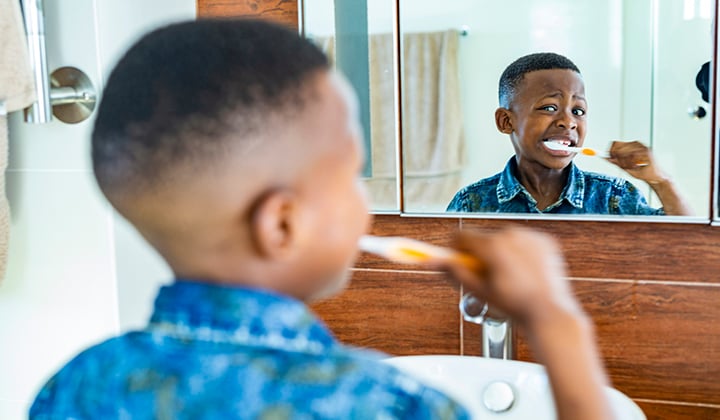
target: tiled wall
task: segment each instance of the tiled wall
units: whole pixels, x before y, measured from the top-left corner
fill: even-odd
[[[8,273],[0,285],[0,420],[26,419],[28,405],[40,386],[52,372],[83,347],[115,333],[134,322],[133,307],[144,317],[147,299],[141,281],[147,281],[147,273],[161,272],[160,263],[142,260],[144,276],[133,282],[124,278],[132,274],[134,262],[128,262],[128,257],[144,246],[114,215],[97,189],[90,170],[89,139],[92,120],[70,125],[57,121],[43,125],[31,125],[23,123],[21,112],[10,116],[9,166],[5,176],[12,215]],[[100,92],[110,67],[129,43],[146,30],[165,21],[196,16],[194,0],[99,0],[45,0],[45,15],[49,71],[69,65],[83,69]]]

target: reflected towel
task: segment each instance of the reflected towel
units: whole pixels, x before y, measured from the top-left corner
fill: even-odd
[[[369,56],[370,122],[370,132],[371,148],[368,158],[371,162],[372,176],[364,180],[370,201],[373,209],[386,209],[393,210],[397,209],[397,194],[395,144],[395,96],[393,54],[393,39],[391,34],[377,34],[370,36],[368,50]],[[334,61],[335,53],[335,39],[331,37],[317,37],[312,40],[328,55],[330,61]]]
[[[403,108],[403,130],[404,200],[415,210],[444,212],[446,205],[461,186],[461,172],[465,163],[465,145],[461,104],[458,57],[459,35],[455,29],[441,32],[411,33],[404,35],[402,104]],[[396,209],[395,112],[395,97],[393,55],[394,49],[392,34],[374,34],[369,37],[369,56],[371,116],[371,147],[372,177],[366,180],[373,209]],[[334,38],[315,38],[316,43],[327,53],[331,60],[334,56]]]
[[[18,0],[0,0],[0,37],[3,45],[0,51],[0,281],[5,275],[8,249],[10,216],[8,203],[5,192],[5,170],[7,166],[8,150],[7,113],[22,109],[30,105],[35,99],[35,92],[22,16]]]
[[[404,161],[405,173],[410,176],[424,176],[444,174],[462,169],[464,150],[458,64],[458,32],[454,30],[443,32],[406,34],[404,38],[403,123],[403,133],[406,140]]]
[[[404,34],[403,43],[403,94],[402,98],[404,194],[406,208],[411,211],[444,212],[446,205],[461,186],[461,172],[465,164],[465,143],[461,102],[458,55],[459,43],[459,32],[453,29],[442,32]]]

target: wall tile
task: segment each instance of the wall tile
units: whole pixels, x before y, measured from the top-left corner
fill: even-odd
[[[9,172],[7,177],[12,219],[8,272],[0,290],[0,340],[3,344],[0,366],[0,398],[5,399],[23,400],[31,398],[47,376],[80,349],[117,331],[117,300],[110,228],[110,214],[87,173]]]
[[[355,270],[350,285],[346,291],[335,298],[326,300],[314,305],[314,309],[341,341],[375,349],[395,355],[436,354],[459,354],[460,338],[458,325],[459,315],[458,306],[459,292],[447,283],[442,275],[436,273],[363,270]]]
[[[403,219],[403,223],[397,223],[397,216],[379,215],[375,215],[372,228],[370,233],[374,235],[383,236],[400,236],[419,239],[441,246],[446,246],[451,244],[455,233],[457,232],[459,224],[458,220],[449,218],[411,218]],[[362,268],[383,269],[416,269],[419,267],[413,267],[406,265],[392,262],[372,254],[362,253],[356,263],[356,267]]]

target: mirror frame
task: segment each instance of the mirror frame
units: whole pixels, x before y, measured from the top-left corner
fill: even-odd
[[[711,219],[710,224],[713,226],[720,226],[720,182],[717,177],[720,176],[720,158],[718,155],[720,152],[718,127],[720,127],[720,115],[717,111],[717,106],[720,102],[720,93],[717,88],[717,83],[720,78],[720,67],[718,59],[718,46],[720,43],[720,32],[718,29],[718,20],[720,16],[720,0],[715,0],[714,3],[715,8],[714,12],[713,33],[712,35],[715,41],[713,51],[713,60],[711,64],[712,73],[712,77],[710,81],[712,104],[711,114],[712,118],[712,133],[711,172],[710,211]]]
[[[395,135],[396,185],[396,209],[380,210],[370,210],[369,214],[384,215],[398,215],[403,217],[426,218],[522,220],[569,221],[639,222],[658,223],[695,224],[720,226],[720,182],[717,178],[720,174],[720,146],[718,145],[720,121],[720,114],[715,110],[720,102],[720,93],[716,87],[717,82],[720,78],[720,67],[718,60],[718,47],[720,43],[720,32],[718,26],[720,0],[713,1],[713,16],[711,37],[714,41],[711,61],[712,77],[710,81],[711,93],[711,143],[709,195],[710,201],[707,216],[627,216],[586,214],[576,215],[572,214],[559,217],[557,215],[509,213],[455,213],[451,212],[429,213],[410,212],[406,210],[404,195],[404,184],[402,108],[400,98],[402,98],[402,64],[399,60],[402,56],[400,12],[400,0],[394,0],[392,4],[392,37],[394,44],[393,52],[395,111],[396,124]],[[301,35],[305,37],[305,5],[303,0],[298,0],[298,30]]]

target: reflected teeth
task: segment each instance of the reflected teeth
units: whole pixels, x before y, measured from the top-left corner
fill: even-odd
[[[574,148],[565,144],[561,142],[545,142],[545,147],[548,149],[558,151],[563,151],[568,152],[573,151]]]

